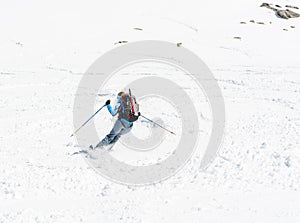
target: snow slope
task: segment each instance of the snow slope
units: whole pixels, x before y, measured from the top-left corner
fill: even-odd
[[[0,133],[0,222],[177,222],[300,222],[300,148],[299,144],[300,118],[300,76],[299,55],[300,19],[283,20],[276,17],[272,11],[259,7],[262,1],[177,1],[67,1],[21,1],[1,1],[0,18],[1,29],[0,42],[0,90],[1,94]],[[73,132],[73,103],[77,87],[84,72],[102,54],[118,46],[113,43],[123,40],[130,42],[149,39],[162,40],[176,43],[181,42],[205,61],[217,79],[225,99],[226,115],[226,130],[223,143],[217,158],[205,171],[199,171],[200,161],[196,156],[175,176],[158,184],[138,187],[116,184],[100,176],[79,156],[70,156],[78,150],[75,140],[68,137]],[[114,95],[118,90],[107,87],[107,96],[99,97],[99,103]],[[97,127],[99,134],[105,134],[111,128],[112,120],[107,118],[107,128]],[[300,6],[300,1],[282,1],[271,2],[282,6],[289,4]],[[158,67],[150,72],[163,73],[164,69]],[[264,25],[248,22],[251,20],[265,23]],[[143,31],[133,29],[139,26]],[[204,134],[210,133],[204,129]]]

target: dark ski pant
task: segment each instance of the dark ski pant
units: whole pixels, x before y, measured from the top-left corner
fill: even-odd
[[[105,138],[100,141],[96,146],[97,147],[103,147],[109,145],[111,145],[111,147],[118,141],[121,136],[122,135],[127,134],[132,129],[132,125],[130,125],[127,123],[122,122],[119,118],[115,123],[112,129],[109,134],[105,136]]]

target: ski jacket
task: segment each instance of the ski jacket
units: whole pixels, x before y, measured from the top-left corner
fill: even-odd
[[[110,113],[112,116],[116,116],[119,112],[119,111],[121,104],[121,100],[122,99],[118,98],[117,103],[114,108],[109,104],[108,106],[107,104],[107,108]],[[123,118],[119,119],[124,123],[129,124],[127,125],[132,126],[133,124],[133,122],[131,122]]]

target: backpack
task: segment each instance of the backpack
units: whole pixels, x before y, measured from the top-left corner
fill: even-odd
[[[119,108],[119,114],[118,118],[121,119],[125,119],[130,122],[133,122],[137,120],[138,118],[139,106],[136,100],[135,95],[134,97],[131,93],[131,91],[129,88],[129,93],[125,95],[121,98],[121,104]]]

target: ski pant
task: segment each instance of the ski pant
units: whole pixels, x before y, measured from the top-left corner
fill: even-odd
[[[105,136],[105,138],[100,141],[96,146],[97,147],[101,147],[109,145],[113,146],[119,139],[121,136],[127,133],[132,129],[132,125],[130,125],[127,123],[122,122],[119,118],[115,123],[112,129],[109,134]]]

